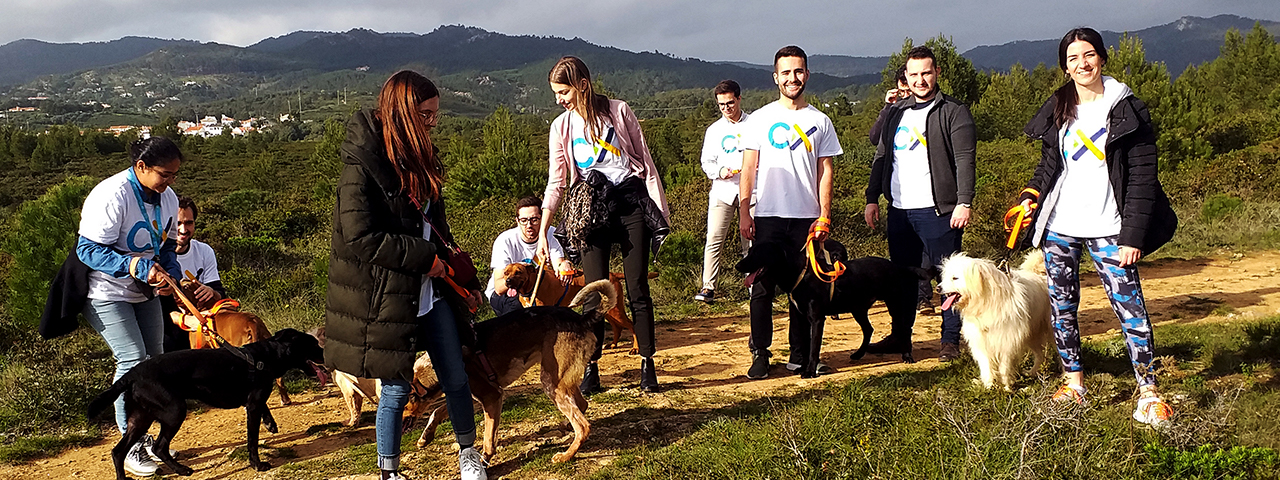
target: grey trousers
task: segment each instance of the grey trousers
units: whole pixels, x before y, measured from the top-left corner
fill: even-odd
[[[702,288],[715,290],[715,282],[720,266],[720,251],[730,229],[737,231],[737,225],[734,221],[739,205],[737,198],[731,205],[715,199],[709,199],[707,222],[706,243],[704,251],[704,262],[702,278]],[[751,243],[739,234],[741,249],[741,255],[745,256]]]

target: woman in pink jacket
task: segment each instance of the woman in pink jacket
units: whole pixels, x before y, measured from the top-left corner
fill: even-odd
[[[655,351],[653,310],[647,275],[649,255],[669,231],[669,212],[659,174],[649,152],[636,117],[626,103],[595,93],[587,67],[579,58],[563,57],[549,72],[549,82],[557,102],[567,110],[551,123],[549,139],[549,177],[544,199],[538,250],[542,258],[547,258],[547,231],[561,202],[566,185],[570,187],[563,223],[571,245],[580,251],[586,282],[609,278],[609,256],[613,243],[621,246],[627,291],[642,359],[640,388],[647,393],[659,391],[652,355]],[[604,325],[596,324],[597,346],[583,378],[581,390],[585,394],[601,389],[597,364],[604,338]]]

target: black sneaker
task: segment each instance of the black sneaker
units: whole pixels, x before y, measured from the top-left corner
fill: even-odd
[[[694,296],[694,300],[699,301],[706,303],[711,303],[714,299],[714,290],[707,288],[703,288]]]
[[[580,391],[585,396],[602,390],[599,374],[597,362],[589,362],[585,370],[582,381],[580,385]]]
[[[762,379],[767,378],[770,365],[769,362],[769,355],[758,353],[753,355],[753,359],[752,364],[747,373],[747,378],[752,379]]]
[[[951,362],[960,359],[961,353],[958,343],[943,342],[941,345],[939,357],[939,361],[944,362]]]

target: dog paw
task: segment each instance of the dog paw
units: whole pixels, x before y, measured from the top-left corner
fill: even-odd
[[[419,439],[416,443],[416,448],[418,449],[422,449],[429,443],[421,439]]]
[[[264,422],[264,426],[267,431],[272,434],[278,434],[278,425],[274,422]]]
[[[553,455],[552,459],[553,463],[562,463],[566,462],[572,458],[570,454],[563,452]]]
[[[261,461],[251,466],[258,471],[267,471],[272,467],[270,463],[266,461]]]
[[[915,363],[913,356],[909,353],[902,355],[902,361],[905,363]]]
[[[180,476],[190,476],[194,473],[193,469],[188,467],[182,466],[181,468],[175,469],[175,473],[176,473]]]
[[[817,378],[819,374],[815,373],[803,372],[800,374],[800,378],[805,379],[810,379]]]
[[[850,354],[850,359],[855,361],[858,360],[862,359],[865,355],[865,351],[860,349],[860,350],[854,352]]]

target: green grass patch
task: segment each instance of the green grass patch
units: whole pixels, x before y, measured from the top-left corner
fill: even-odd
[[[66,449],[93,445],[99,440],[99,436],[82,433],[63,435],[42,435],[15,439],[10,443],[0,446],[0,463],[15,464],[53,456]]]

